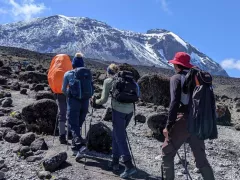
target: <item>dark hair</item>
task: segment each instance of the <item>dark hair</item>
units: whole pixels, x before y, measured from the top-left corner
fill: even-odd
[[[189,70],[190,68],[185,67],[181,65],[177,64],[177,67],[182,70]]]

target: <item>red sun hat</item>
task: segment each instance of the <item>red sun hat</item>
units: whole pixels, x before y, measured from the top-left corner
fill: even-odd
[[[169,63],[180,65],[187,68],[192,68],[193,66],[194,65],[190,64],[190,60],[191,58],[187,53],[183,52],[177,52],[175,55],[174,59],[169,61]]]

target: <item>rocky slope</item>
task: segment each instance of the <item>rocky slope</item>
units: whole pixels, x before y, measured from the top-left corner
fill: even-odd
[[[53,97],[46,83],[46,71],[52,56],[18,49],[0,47],[0,72],[9,72],[0,76],[0,116],[0,179],[5,175],[5,179],[14,180],[27,179],[32,180],[36,180],[43,176],[54,179],[61,180],[71,180],[80,179],[99,180],[103,179],[112,180],[119,180],[119,175],[107,170],[107,164],[111,156],[93,151],[88,153],[86,171],[83,167],[83,162],[77,163],[66,145],[60,145],[56,136],[53,144],[53,136],[40,133],[33,135],[26,132],[27,123],[26,118],[26,113],[36,120],[37,124],[44,127],[46,122],[52,121],[53,118],[43,113],[41,109],[47,106]],[[130,124],[127,130],[131,145],[138,169],[138,174],[130,179],[147,180],[160,180],[161,172],[161,142],[149,127],[149,120],[153,115],[163,113],[167,111],[165,107],[151,103],[139,102],[137,105],[137,111],[138,117],[145,117],[135,126],[133,120]],[[213,167],[215,174],[217,180],[236,180],[240,179],[239,168],[240,157],[239,134],[240,127],[225,126],[218,126],[219,136],[218,140],[206,141],[206,150],[209,160]],[[239,79],[218,77],[215,77],[215,86],[222,94],[218,96],[217,101],[224,106],[227,106],[230,111],[230,118],[228,111],[225,109],[222,116],[226,119],[225,123],[230,120],[234,125],[240,123],[240,119],[239,115],[240,107],[239,95],[225,90],[227,87],[231,89],[240,86]],[[94,73],[95,85],[99,88],[96,88],[96,94],[101,92],[101,84],[105,77],[103,74],[109,62],[96,61],[92,60],[85,60],[86,64]],[[135,66],[141,76],[148,74],[157,74],[161,77],[169,77],[173,72],[170,70],[140,66]],[[92,117],[94,125],[103,119],[110,120],[105,117],[106,108],[110,106],[110,99],[104,108],[94,110],[93,116],[90,112],[87,117],[87,128]],[[194,160],[189,147],[187,157],[189,163],[189,170],[194,180],[199,180],[202,178],[195,168]],[[176,179],[181,180],[186,180],[184,170],[177,157],[175,160]],[[29,65],[22,68],[21,72],[14,71],[14,65],[11,61],[20,61],[29,59]],[[39,67],[38,58],[42,59],[46,58],[45,63],[46,67]],[[110,121],[103,121],[110,129],[112,125]],[[24,111],[25,107],[33,107],[33,111]],[[47,159],[50,163],[50,167],[43,166]],[[39,142],[39,138],[44,138],[46,143]],[[46,108],[46,112],[50,112],[55,108]],[[54,169],[53,172],[42,172],[45,170]],[[183,148],[178,151],[183,157]],[[26,69],[35,69],[35,71],[26,71]],[[27,93],[23,93],[22,89],[26,89]],[[30,129],[35,132],[36,129]],[[67,153],[67,160],[65,153]]]
[[[129,31],[123,31],[112,27],[102,22],[87,18],[66,17],[64,16],[58,15],[45,18],[40,18],[27,22],[22,22],[0,25],[0,45],[16,47],[23,47],[27,49],[45,53],[66,53],[72,55],[79,50],[84,53],[86,57],[95,58],[110,61],[115,61],[121,63],[126,62],[130,64],[139,65],[156,66],[166,68],[171,68],[167,61],[173,58],[176,52],[181,51],[189,53],[192,58],[192,63],[203,69],[207,70],[213,74],[218,75],[227,76],[226,71],[222,69],[219,64],[172,32],[161,29],[153,29],[146,32],[148,33],[137,33]]]

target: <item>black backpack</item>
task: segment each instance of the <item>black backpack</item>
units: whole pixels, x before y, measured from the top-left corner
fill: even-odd
[[[112,98],[119,102],[124,103],[134,103],[138,101],[139,97],[139,87],[135,81],[134,78],[133,73],[129,71],[120,71],[114,76],[113,80],[112,91],[111,89]]]
[[[86,99],[90,99],[92,96],[94,92],[93,88],[92,77],[91,71],[89,69],[82,67],[74,70],[74,75],[73,79],[70,80],[69,85],[69,95],[72,97],[82,100]]]
[[[199,139],[203,140],[208,139],[216,139],[218,136],[216,119],[216,109],[215,96],[213,91],[212,82],[212,77],[209,73],[198,68],[194,67],[187,73],[183,87],[183,92],[190,95],[189,107],[188,128],[189,133],[196,135]]]

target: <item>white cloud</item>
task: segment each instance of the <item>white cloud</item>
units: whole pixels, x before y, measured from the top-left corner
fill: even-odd
[[[29,20],[35,16],[40,14],[47,10],[46,5],[45,7],[44,3],[36,3],[35,0],[19,0],[21,1],[13,0],[7,0],[9,1],[5,1],[5,4],[9,7],[7,7],[3,9],[2,7],[2,12],[6,12],[12,16],[13,16],[13,18],[18,20],[21,19],[25,20]],[[9,9],[7,12],[6,9]],[[0,12],[1,14],[1,9]]]
[[[235,69],[240,70],[240,60],[235,59],[231,58],[227,59],[226,59],[221,62],[221,66],[225,69]]]
[[[169,7],[169,2],[166,1],[168,0],[156,0],[157,2],[161,4],[161,6],[162,10],[170,14],[172,14],[172,12]]]

